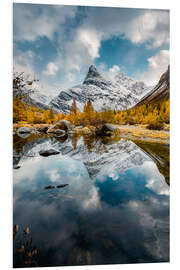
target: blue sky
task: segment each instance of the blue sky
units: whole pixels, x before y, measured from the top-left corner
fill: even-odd
[[[42,91],[46,94],[53,96],[58,94],[60,90],[70,87],[82,82],[90,65],[94,63],[104,76],[111,78],[119,72],[124,72],[129,76],[143,81],[148,85],[154,85],[158,80],[161,74],[166,70],[169,63],[169,11],[165,10],[135,9],[67,6],[28,4],[13,4],[13,11],[14,68],[18,71],[23,71],[39,79],[43,86]]]

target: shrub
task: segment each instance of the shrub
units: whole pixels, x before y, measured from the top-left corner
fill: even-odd
[[[161,123],[155,122],[157,123],[150,123],[147,127],[148,129],[153,130],[160,130],[164,129],[164,125]]]

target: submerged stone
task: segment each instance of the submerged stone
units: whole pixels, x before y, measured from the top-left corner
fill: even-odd
[[[48,185],[50,186],[47,186],[43,189],[54,189],[56,187],[54,186]]]
[[[39,151],[39,154],[42,156],[48,157],[47,156],[59,154],[60,152],[53,149],[49,149],[47,150],[43,150]]]
[[[68,186],[70,184],[60,184],[62,185],[58,185],[57,188],[62,188]]]

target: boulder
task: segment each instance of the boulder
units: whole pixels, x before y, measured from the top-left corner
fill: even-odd
[[[32,129],[27,127],[20,127],[17,131],[17,133],[22,134],[27,133],[31,133],[32,131]]]
[[[59,154],[60,152],[53,149],[49,149],[47,150],[40,150],[39,153],[41,156],[47,157],[47,156]]]
[[[108,124],[104,124],[100,129],[99,127],[96,131],[96,135],[98,136],[102,136],[111,135],[112,133],[113,132],[119,130],[119,127],[115,125],[107,123]]]
[[[103,128],[104,131],[115,131],[119,130],[119,127],[115,125],[107,123],[105,124],[104,124],[102,128]]]
[[[87,127],[83,127],[85,128],[79,129],[76,131],[80,133],[86,135],[87,135],[91,134],[91,130]]]
[[[76,133],[84,135],[88,135],[95,134],[95,132],[96,128],[92,126],[87,126],[89,127],[80,127],[82,128],[77,127],[73,130],[75,134]]]
[[[53,126],[48,129],[47,133],[55,133],[56,130],[62,130],[66,132],[67,132],[73,129],[73,126],[71,122],[64,120],[60,120],[53,125]]]

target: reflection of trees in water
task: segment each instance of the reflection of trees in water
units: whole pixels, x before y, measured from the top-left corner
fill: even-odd
[[[29,227],[25,228],[27,229],[21,230],[21,229],[19,225],[14,225],[13,230],[13,239],[14,251],[14,255],[13,253],[15,267],[31,267],[38,266],[38,252],[37,248],[33,245],[33,242]]]
[[[81,137],[81,135],[77,135],[73,134],[71,138],[72,142],[73,149],[76,150],[77,146],[77,144],[79,140]]]
[[[45,138],[49,138],[47,137],[49,136],[45,135],[31,134],[30,136],[26,138],[22,138],[16,134],[16,135],[13,136],[13,148],[16,152],[17,153],[22,153],[24,149],[25,146],[28,145],[32,147],[36,144],[40,143],[40,142],[44,141]]]
[[[83,136],[83,140],[84,144],[86,147],[89,153],[94,152],[98,153],[99,154],[104,153],[102,152],[106,151],[106,147],[104,141],[103,143],[102,138],[93,136]]]

